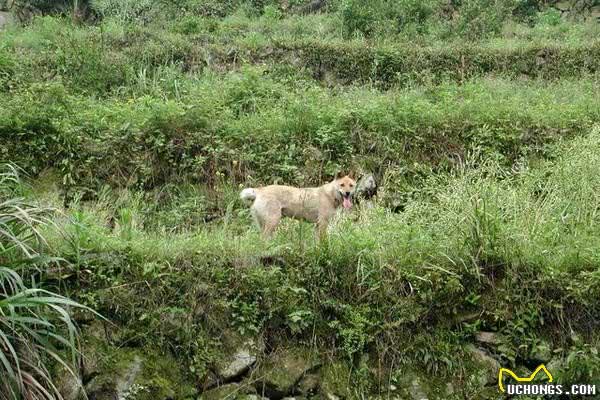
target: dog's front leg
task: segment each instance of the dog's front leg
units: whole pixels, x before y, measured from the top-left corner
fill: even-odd
[[[328,222],[328,218],[324,217],[325,218],[321,218],[317,221],[316,230],[316,236],[318,241],[320,241],[326,238],[327,234]]]

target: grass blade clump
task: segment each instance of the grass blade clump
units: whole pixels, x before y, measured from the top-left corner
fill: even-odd
[[[9,165],[3,167],[0,173],[0,377],[0,400],[37,399],[58,399],[62,398],[53,382],[47,366],[49,361],[62,365],[66,370],[73,374],[77,351],[76,341],[77,331],[68,311],[69,307],[81,307],[78,303],[59,295],[37,287],[29,287],[16,269],[17,264],[22,268],[33,265],[39,258],[43,238],[37,228],[48,223],[47,216],[50,210],[29,204],[17,196],[23,189],[23,183],[19,180],[17,168]],[[70,354],[69,358],[63,355]]]

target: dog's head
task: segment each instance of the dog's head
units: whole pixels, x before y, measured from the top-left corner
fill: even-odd
[[[355,180],[348,175],[344,175],[346,176],[338,177],[335,181],[338,193],[342,200],[342,204],[344,208],[348,209],[352,207],[352,198],[354,194],[356,186]]]

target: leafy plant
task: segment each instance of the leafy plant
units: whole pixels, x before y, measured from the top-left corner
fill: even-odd
[[[357,33],[369,36],[372,33],[377,22],[376,8],[370,2],[361,0],[345,0],[341,8],[341,13],[345,35],[348,37],[352,36]]]
[[[571,348],[566,359],[566,369],[563,378],[570,382],[588,382],[591,380],[597,380],[600,375],[600,353],[598,347],[590,344],[577,341]]]
[[[302,309],[291,312],[288,316],[288,320],[287,324],[289,327],[292,333],[300,333],[310,327],[313,322],[314,316],[312,311],[308,310],[300,310]]]
[[[0,400],[35,399],[60,399],[61,395],[52,381],[48,368],[49,362],[61,364],[69,373],[73,374],[77,355],[76,328],[69,315],[69,308],[82,306],[67,298],[34,286],[28,287],[13,266],[18,265],[22,267],[35,263],[40,253],[38,249],[43,240],[38,230],[39,225],[47,223],[45,217],[48,210],[27,204],[22,199],[9,197],[19,190],[20,183],[16,168],[7,165],[0,174],[0,374],[3,378],[0,382]],[[69,357],[63,355],[65,348]]]
[[[0,267],[0,330],[0,374],[5,377],[0,383],[0,398],[7,399],[35,398],[52,400],[62,398],[54,384],[47,367],[50,361],[60,363],[70,374],[75,374],[74,369],[77,354],[76,337],[76,329],[68,313],[68,307],[82,307],[77,303],[57,294],[38,288],[28,288],[16,272],[6,267]],[[70,355],[69,360],[62,355],[61,347],[66,348]]]
[[[30,258],[34,256],[36,252],[31,243],[36,243],[43,240],[36,226],[47,222],[46,214],[48,210],[28,204],[20,198],[12,197],[18,194],[19,187],[20,183],[17,168],[11,165],[6,165],[0,173],[0,261],[7,258],[16,252]]]
[[[94,11],[104,17],[112,17],[124,22],[130,22],[134,21],[139,22],[146,22],[151,18],[152,14],[158,7],[160,2],[156,2],[152,0],[91,0],[91,6]]]
[[[542,12],[537,15],[537,24],[541,25],[552,26],[556,26],[562,23],[561,15],[559,11],[553,8],[549,8],[547,11]]]
[[[512,7],[511,1],[499,0],[463,0],[459,8],[459,18],[456,26],[457,32],[462,36],[470,39],[493,36],[500,32],[503,24],[510,14]]]

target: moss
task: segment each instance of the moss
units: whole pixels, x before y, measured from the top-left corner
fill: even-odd
[[[260,364],[255,374],[257,381],[256,385],[258,392],[264,394],[268,397],[281,397],[289,394],[294,387],[306,373],[319,365],[318,356],[313,350],[298,346],[279,349]]]
[[[197,391],[193,383],[187,380],[185,375],[181,369],[181,363],[170,355],[152,354],[146,359],[140,380],[140,384],[149,388],[146,394],[137,398],[140,400],[163,399],[182,399],[193,398],[197,395]]]
[[[199,400],[210,400],[233,399],[241,399],[245,398],[249,395],[243,394],[242,387],[238,384],[232,383],[215,388],[202,393]]]
[[[143,400],[158,399],[182,399],[193,398],[197,393],[195,386],[177,360],[169,354],[164,354],[151,347],[139,348],[113,347],[101,339],[88,336],[85,341],[84,357],[97,357],[98,361],[91,382],[85,387],[89,395],[93,395],[99,399],[106,398],[108,399],[117,394],[123,395],[128,399]]]

